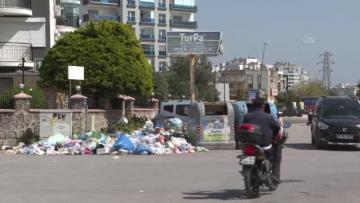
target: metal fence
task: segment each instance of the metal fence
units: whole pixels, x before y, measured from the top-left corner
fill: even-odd
[[[20,61],[24,57],[26,61],[32,61],[32,48],[31,44],[25,43],[18,43],[4,42],[0,42],[0,61],[9,61],[7,62]]]
[[[0,8],[24,8],[31,9],[31,0],[0,0]]]

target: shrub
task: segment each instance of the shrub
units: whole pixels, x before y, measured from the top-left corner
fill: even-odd
[[[31,96],[32,96],[31,104],[31,108],[40,109],[44,108],[46,107],[46,103],[44,94],[42,90],[37,88],[34,88],[30,90],[30,88],[25,88],[23,92]],[[4,109],[13,108],[14,106],[14,101],[13,96],[21,92],[21,91],[17,86],[16,88],[8,89],[7,91],[0,95],[0,108],[6,108]]]

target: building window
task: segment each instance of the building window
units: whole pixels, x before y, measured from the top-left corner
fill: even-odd
[[[36,71],[39,71],[43,61],[43,58],[35,58],[35,67]]]
[[[159,62],[159,71],[160,71],[162,72],[167,71],[167,62],[161,61],[163,62]]]
[[[257,75],[258,86],[259,88],[262,84],[262,79],[261,75]],[[263,88],[263,87],[262,86],[262,88]]]
[[[166,39],[166,30],[159,30],[159,41],[165,41]]]
[[[159,23],[162,24],[166,24],[166,15],[164,14],[159,14]]]
[[[247,81],[248,87],[249,89],[253,89],[254,88],[253,83],[253,75],[247,75]]]

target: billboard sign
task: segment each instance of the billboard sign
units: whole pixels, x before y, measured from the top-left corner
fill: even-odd
[[[68,66],[68,79],[71,80],[84,80],[84,67],[82,66]]]
[[[167,42],[166,44],[167,48],[167,52],[170,56],[195,55],[200,55],[215,56],[222,52],[222,43],[221,45],[222,37],[222,32],[167,32]]]

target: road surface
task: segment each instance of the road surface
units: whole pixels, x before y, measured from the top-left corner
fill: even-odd
[[[185,155],[139,156],[109,156],[42,156],[6,155],[0,152],[0,202],[133,202],[161,202],[165,203],[190,202],[251,202],[258,203],[293,202],[323,202],[329,203],[333,202],[356,203],[360,202],[360,159],[358,150],[348,149],[315,150],[310,143],[310,136],[308,127],[303,124],[294,124],[290,130],[290,137],[284,152],[282,171],[282,178],[283,182],[275,192],[262,191],[260,198],[250,200],[245,197],[242,176],[237,172],[240,170],[236,156],[239,151],[215,151]]]

